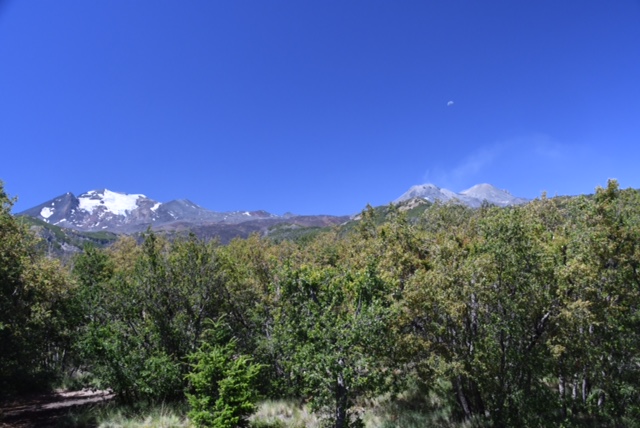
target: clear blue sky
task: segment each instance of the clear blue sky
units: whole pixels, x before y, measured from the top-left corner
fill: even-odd
[[[31,0],[0,0],[0,178],[11,195],[20,197],[14,211],[21,211],[68,191],[77,194],[99,188],[146,195],[161,202],[184,197],[215,211],[264,209],[271,212],[349,214],[360,211],[367,203],[380,206],[396,198],[412,185],[430,182],[457,192],[485,181],[519,196],[590,193],[609,178],[617,178],[623,187],[640,187],[640,0],[331,1],[299,1]]]

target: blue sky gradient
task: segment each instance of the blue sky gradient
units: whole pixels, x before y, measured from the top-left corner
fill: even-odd
[[[20,197],[14,211],[20,211],[69,191],[76,193],[102,188],[129,193],[142,193],[161,202],[184,197],[215,211],[263,209],[278,214],[289,211],[302,214],[352,214],[367,205],[387,204],[413,185],[428,182],[457,191],[485,181],[521,197],[590,193],[609,178],[617,178],[623,187],[640,187],[640,2],[636,0],[438,1],[160,1],[156,0],[28,1],[0,1],[0,178],[11,195]]]

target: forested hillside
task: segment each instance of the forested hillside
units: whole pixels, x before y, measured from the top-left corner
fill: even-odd
[[[204,426],[249,426],[248,418],[258,400],[284,398],[308,404],[333,427],[362,426],[371,399],[383,397],[392,409],[384,426],[402,426],[403,414],[422,413],[437,426],[633,426],[640,417],[640,193],[611,181],[593,195],[568,198],[539,198],[525,205],[502,208],[485,205],[478,209],[437,203],[428,207],[416,222],[392,205],[385,210],[384,222],[373,208],[365,209],[355,227],[315,231],[296,240],[272,240],[255,236],[222,245],[193,236],[171,242],[149,232],[142,244],[123,236],[106,250],[88,247],[67,267],[46,256],[26,227],[10,215],[11,201],[0,187],[0,393],[6,397],[74,379],[76,383],[113,388],[121,402],[188,401],[192,423]]]

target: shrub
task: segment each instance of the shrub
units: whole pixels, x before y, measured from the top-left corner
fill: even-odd
[[[235,354],[236,342],[233,340],[224,345],[203,343],[198,350],[189,356],[192,366],[192,370],[187,376],[192,392],[186,394],[191,409],[188,415],[195,425],[201,427],[223,428],[248,427],[248,418],[255,410],[255,403],[258,397],[256,383],[261,367],[248,356]]]

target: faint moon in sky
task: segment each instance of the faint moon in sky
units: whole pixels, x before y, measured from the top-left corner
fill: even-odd
[[[448,101],[447,103],[447,107],[450,107],[454,105],[454,101]]]

